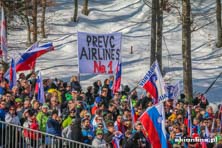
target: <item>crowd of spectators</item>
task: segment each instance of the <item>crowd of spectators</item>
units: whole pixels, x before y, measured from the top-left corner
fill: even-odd
[[[3,79],[4,70],[0,69],[0,120],[5,122],[48,133],[53,135],[62,137],[98,147],[113,147],[113,139],[117,139],[121,147],[126,148],[147,148],[151,147],[150,141],[144,136],[142,124],[138,121],[134,123],[132,121],[131,108],[129,102],[131,99],[136,114],[136,118],[138,119],[143,112],[148,108],[153,106],[153,99],[147,92],[145,96],[139,96],[136,89],[134,90],[130,89],[128,85],[124,85],[121,91],[113,93],[112,89],[114,78],[115,77],[111,76],[103,81],[99,80],[88,85],[86,92],[83,90],[76,76],[72,77],[68,83],[58,79],[44,79],[43,81],[45,96],[45,102],[41,103],[36,99],[38,94],[35,91],[36,77],[36,73],[32,72],[27,75],[20,73],[17,81],[17,85],[11,90],[9,90],[7,80]],[[204,145],[200,142],[177,142],[175,139],[190,137],[193,138],[197,137],[202,138],[216,138],[217,142],[210,143],[210,142],[205,143],[209,148],[219,146],[221,141],[221,123],[222,109],[219,104],[217,112],[213,112],[212,106],[210,106],[207,99],[202,94],[198,94],[191,102],[186,102],[186,96],[182,94],[178,100],[168,100],[164,102],[165,115],[166,119],[165,124],[168,142],[168,147],[191,147],[198,148]],[[25,129],[22,135],[32,143],[40,137],[35,134],[29,134]],[[188,126],[188,106],[191,110],[192,128],[192,133],[189,133]],[[50,140],[45,137],[45,142],[50,144]],[[1,133],[4,129],[0,128]]]

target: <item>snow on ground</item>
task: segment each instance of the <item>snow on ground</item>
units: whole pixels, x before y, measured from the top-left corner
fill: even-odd
[[[77,75],[78,71],[77,50],[77,31],[97,33],[121,32],[123,36],[122,43],[122,52],[123,70],[122,83],[130,85],[132,89],[149,69],[150,39],[150,34],[151,12],[150,8],[145,5],[142,0],[89,0],[89,6],[90,12],[88,17],[81,14],[82,2],[80,1],[78,23],[71,22],[71,18],[73,14],[73,1],[67,0],[57,0],[57,5],[47,9],[47,39],[39,39],[43,42],[52,41],[56,48],[56,51],[48,53],[39,59],[36,66],[36,70],[41,70],[44,77],[55,78],[53,77],[61,78],[68,81],[72,75]],[[192,33],[192,54],[193,76],[193,84],[194,92],[204,92],[207,88],[222,70],[222,50],[215,48],[216,29],[215,14],[215,2],[210,0],[197,0],[192,3],[193,11],[194,26],[200,27],[205,24],[212,22],[211,24],[200,29]],[[164,70],[166,74],[164,78],[168,82],[174,83],[179,80],[182,86],[182,75],[181,34],[181,24],[177,10],[173,10],[169,13],[165,12],[164,16],[163,61]],[[19,53],[25,50],[26,32],[24,29],[11,32],[9,36],[10,55],[13,56],[19,52],[15,49],[20,49]],[[220,78],[207,94],[208,100],[217,103],[222,99],[222,78]],[[107,75],[95,75],[83,74],[81,77],[81,84],[85,87],[92,84],[95,80],[107,78]],[[130,54],[130,49],[133,45],[133,55]]]

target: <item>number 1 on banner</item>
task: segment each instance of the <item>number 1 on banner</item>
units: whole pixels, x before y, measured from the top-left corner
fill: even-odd
[[[108,65],[109,69],[108,73],[111,74],[113,73],[112,66],[112,61],[110,61]]]

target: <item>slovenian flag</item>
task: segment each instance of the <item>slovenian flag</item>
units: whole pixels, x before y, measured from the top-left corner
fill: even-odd
[[[157,148],[167,148],[167,143],[165,127],[165,119],[164,108],[162,103],[160,103],[157,105],[147,109],[140,117],[139,120],[143,126],[144,130],[145,133],[149,133],[144,135],[148,138],[151,143],[152,147]]]
[[[9,72],[9,86],[11,91],[13,87],[16,86],[16,80],[17,82],[16,77],[16,69],[14,59],[12,58]]]
[[[139,82],[139,86],[140,86],[145,89],[145,90],[151,94],[151,96],[155,99],[155,103],[159,103],[157,102],[164,100],[168,98],[168,95],[165,89],[165,84],[160,71],[159,66],[157,61],[155,61],[152,65],[150,69],[146,74],[143,79]]]
[[[121,64],[119,60],[116,71],[116,75],[114,84],[113,89],[113,93],[114,93],[118,92],[121,84],[121,67],[122,69]]]
[[[36,83],[35,92],[36,94],[37,92],[37,100],[41,103],[43,103],[41,104],[45,103],[44,89],[42,79],[41,72],[39,72],[38,75]]]
[[[53,47],[52,43],[46,43],[46,44],[39,46],[31,50],[29,50],[23,54],[22,54],[20,58],[16,64],[16,69],[17,73],[19,71],[23,71],[27,70],[34,69],[36,61],[37,58],[46,53],[50,51],[54,50],[54,45]]]
[[[119,134],[114,136],[112,140],[112,142],[113,148],[120,148],[120,140],[123,139],[123,135],[124,134],[120,133]]]

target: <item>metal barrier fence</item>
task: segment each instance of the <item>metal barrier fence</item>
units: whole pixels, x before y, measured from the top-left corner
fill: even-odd
[[[93,148],[93,146],[79,142],[68,139],[62,137],[56,136],[39,131],[12,124],[0,121],[0,148]]]

